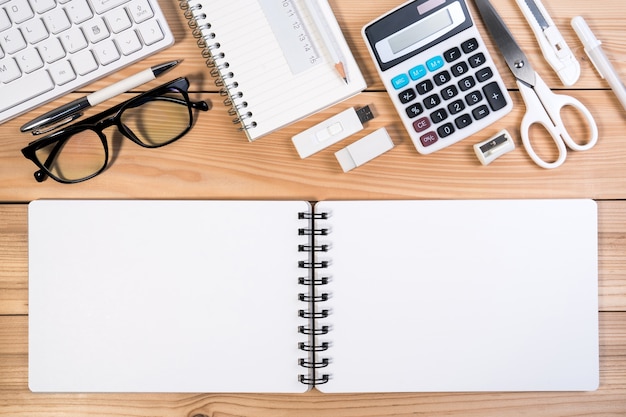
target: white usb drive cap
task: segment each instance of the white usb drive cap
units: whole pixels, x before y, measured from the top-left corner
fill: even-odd
[[[292,140],[301,158],[303,159],[356,133],[363,129],[363,124],[374,117],[368,105],[357,110],[350,108],[294,136]]]
[[[344,172],[347,172],[375,158],[392,149],[394,145],[385,127],[379,129],[346,147],[336,152],[335,155]]]

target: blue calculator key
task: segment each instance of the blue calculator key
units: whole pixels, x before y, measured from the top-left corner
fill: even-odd
[[[396,90],[404,87],[408,85],[409,83],[409,77],[405,74],[401,74],[397,76],[393,78],[392,78],[391,82],[393,86]]]
[[[426,61],[426,65],[431,72],[443,67],[444,63],[444,59],[440,56],[436,56]]]
[[[409,74],[412,80],[414,81],[418,80],[424,76],[426,75],[427,71],[425,66],[421,64],[409,70]]]

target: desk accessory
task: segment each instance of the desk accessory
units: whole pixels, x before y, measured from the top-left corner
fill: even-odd
[[[579,101],[573,97],[563,94],[554,94],[537,73],[533,69],[528,59],[489,0],[474,0],[488,30],[514,76],[526,106],[526,111],[520,127],[522,142],[527,152],[533,161],[542,168],[550,169],[558,167],[565,161],[568,147],[576,151],[584,151],[592,148],[598,141],[598,129],[593,117],[587,108]],[[545,129],[552,139],[558,151],[558,156],[556,160],[551,162],[545,161],[535,152],[530,137],[530,130],[533,125],[539,125]],[[591,136],[582,144],[578,144],[571,136],[564,124],[561,115],[561,110],[569,106],[582,114],[580,120],[587,124]]]
[[[592,200],[553,200],[388,201],[236,201],[40,200],[29,204],[29,387],[34,392],[304,392],[312,386],[323,392],[510,391],[595,390],[599,382],[597,263],[597,206]]]
[[[324,27],[317,26],[303,0],[181,0],[180,4],[196,37],[218,86],[222,87],[222,91],[234,120],[252,141],[365,90],[366,83],[327,1],[319,0],[314,10],[323,15]],[[336,74],[334,48],[339,49],[348,82]],[[322,35],[333,38],[326,43]]]
[[[0,55],[0,97],[0,123],[86,85],[172,45],[174,38],[157,0],[99,0],[95,1],[56,1],[34,2],[22,1],[2,2],[4,7],[0,11],[0,30],[2,34],[2,51]]]
[[[171,61],[154,66],[88,95],[72,101],[58,108],[44,114],[24,124],[20,129],[23,132],[32,131],[33,134],[39,134],[47,132],[72,121],[79,117],[83,114],[83,110],[97,105],[107,100],[155,79],[160,75],[175,67],[181,61]]]
[[[428,154],[449,146],[481,130],[510,112],[512,108],[512,101],[475,25],[464,0],[414,0],[404,4],[366,25],[362,31],[366,44],[388,93],[417,151],[423,154]]]
[[[312,155],[362,130],[365,123],[375,117],[369,106],[365,106],[358,109],[351,107],[323,121],[308,129],[293,136],[292,141],[300,157],[303,159]]]
[[[107,110],[66,127],[32,142],[22,150],[22,154],[39,168],[34,175],[36,181],[41,182],[50,177],[61,183],[78,183],[95,177],[106,169],[109,158],[108,141],[103,131],[114,125],[121,134],[140,146],[147,148],[155,148],[167,145],[181,138],[192,128],[194,117],[194,110],[208,111],[210,106],[204,101],[191,101],[187,92],[190,82],[185,78],[178,78],[119,104]]]
[[[482,165],[488,165],[496,159],[505,154],[515,149],[515,145],[513,139],[510,134],[505,128],[495,135],[473,146],[476,155]]]
[[[602,78],[606,80],[625,110],[626,110],[626,89],[617,72],[606,56],[601,46],[601,42],[597,39],[587,24],[582,16],[577,16],[572,19],[571,24],[577,35],[584,46],[585,51],[596,69]]]
[[[390,150],[394,147],[394,144],[385,128],[383,127],[373,132],[353,143],[335,153],[335,156],[345,173],[364,164]]]
[[[551,18],[541,0],[515,0],[532,29],[543,53],[543,56],[557,74],[561,81],[566,86],[571,86],[575,84],[580,75],[580,65]]]

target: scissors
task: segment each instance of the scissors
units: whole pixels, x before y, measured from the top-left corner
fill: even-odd
[[[589,110],[579,101],[571,96],[560,94],[554,94],[532,67],[528,59],[497,12],[488,0],[474,0],[487,29],[501,52],[508,66],[515,78],[526,107],[526,112],[522,120],[520,132],[523,144],[531,159],[539,166],[545,168],[555,168],[561,165],[565,160],[567,152],[567,147],[576,151],[584,151],[590,149],[596,144],[598,137],[598,128]],[[547,162],[540,158],[533,148],[529,137],[530,129],[535,124],[543,126],[555,143],[558,151],[558,158],[552,162]],[[573,108],[583,115],[590,132],[590,138],[582,145],[574,141],[564,125],[561,115],[561,111],[568,106]]]

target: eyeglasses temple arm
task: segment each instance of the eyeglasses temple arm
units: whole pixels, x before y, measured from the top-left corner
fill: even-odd
[[[43,164],[46,169],[49,169],[57,154],[58,154],[65,142],[65,140],[60,140],[56,142],[54,147]],[[47,177],[46,173],[42,168],[34,173],[34,177],[37,182],[43,182]]]

